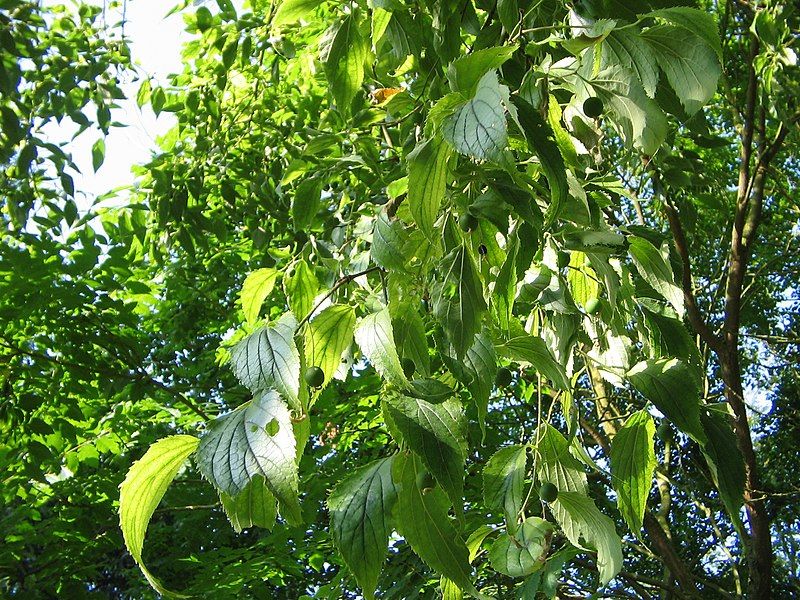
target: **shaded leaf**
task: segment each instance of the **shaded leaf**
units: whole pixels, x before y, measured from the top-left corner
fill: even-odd
[[[466,437],[467,423],[460,403],[456,400],[449,400],[436,404],[405,396],[392,396],[384,399],[383,408],[389,415],[391,421],[407,446],[419,456],[427,469],[436,479],[445,491],[458,512],[462,511],[464,478],[464,466],[468,449]]]
[[[654,359],[640,362],[629,370],[627,377],[636,390],[649,400],[671,421],[680,429],[701,444],[706,440],[700,421],[700,403],[699,390],[688,366],[678,359]]]
[[[397,498],[397,492],[392,477],[393,457],[377,460],[358,469],[337,484],[328,498],[332,536],[347,565],[362,588],[365,598],[373,598],[379,575],[388,550],[388,542],[391,531],[391,514]]]
[[[477,594],[471,580],[471,570],[468,560],[468,550],[447,514],[447,503],[443,492],[437,488],[420,488],[417,482],[419,477],[424,473],[420,460],[413,454],[402,454],[395,457],[393,468],[393,479],[400,487],[396,509],[396,525],[399,532],[408,542],[417,554],[436,571],[449,579],[463,590]]]
[[[240,494],[233,497],[221,491],[220,496],[224,511],[235,531],[239,533],[244,529],[255,526],[271,530],[275,523],[277,515],[276,499],[269,490],[263,477],[256,475]]]

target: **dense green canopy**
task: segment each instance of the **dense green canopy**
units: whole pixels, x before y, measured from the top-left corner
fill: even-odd
[[[796,191],[800,82],[796,55],[800,18],[791,2],[479,0],[229,1],[180,6],[190,39],[183,49],[183,70],[161,83],[138,72],[123,32],[98,6],[0,0],[0,567],[0,590],[11,598],[142,598],[176,595],[222,598],[670,598],[791,597],[800,591],[797,326],[800,225]],[[87,200],[76,186],[72,146],[47,136],[57,122],[99,140],[91,147],[95,171],[105,161],[104,135],[134,118],[118,110],[121,77],[139,79],[138,106],[177,119],[132,187]]]

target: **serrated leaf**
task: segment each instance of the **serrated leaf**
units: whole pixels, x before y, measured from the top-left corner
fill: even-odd
[[[442,259],[440,270],[443,279],[435,284],[433,296],[435,314],[442,324],[459,358],[464,356],[473,343],[479,328],[482,315],[487,308],[483,297],[483,288],[474,262],[466,246],[462,245],[455,248]]]
[[[569,451],[569,444],[564,436],[549,424],[544,423],[536,431],[533,438],[535,445],[534,450],[537,454],[536,475],[540,482],[549,482],[556,486],[560,494],[564,492],[576,492],[583,495],[587,494],[587,479],[582,463],[572,456]],[[550,504],[551,511],[569,539],[577,539],[580,529],[567,512],[559,504]]]
[[[689,115],[693,114],[705,105],[715,93],[721,70],[718,58],[713,48],[708,45],[699,37],[687,29],[670,25],[663,25],[650,28],[642,33],[642,37],[651,47],[659,65],[666,75],[667,79]]]
[[[220,491],[220,498],[224,511],[236,533],[240,533],[244,529],[255,526],[271,530],[275,523],[277,515],[276,499],[269,490],[263,477],[255,476],[242,492],[234,497]]]
[[[516,108],[516,118],[524,135],[530,150],[537,156],[550,188],[550,203],[545,213],[545,226],[551,224],[558,216],[562,206],[566,202],[569,191],[564,161],[555,139],[554,133],[550,126],[533,106],[519,96],[514,96],[513,101]]]
[[[252,401],[209,423],[208,429],[201,439],[197,452],[198,467],[203,474],[219,490],[236,499],[257,476],[263,477],[269,490],[279,501],[282,515],[292,524],[298,524],[302,521],[298,497],[298,476],[296,459],[296,445],[289,410],[275,389],[256,394]]]
[[[320,367],[325,375],[323,387],[329,383],[340,367],[343,355],[351,346],[353,339],[355,323],[355,313],[353,307],[345,305],[330,305],[314,317],[307,325],[304,335],[304,345],[306,364]]]
[[[711,47],[718,58],[722,59],[722,47],[717,26],[711,13],[705,10],[687,7],[673,7],[653,11],[641,16],[656,18],[684,28],[701,38],[707,45]]]
[[[477,85],[474,97],[462,104],[442,122],[442,132],[445,139],[460,153],[482,160],[499,160],[507,144],[506,108],[509,96],[508,88],[500,84],[495,71],[491,70],[482,77]]]
[[[531,364],[537,371],[550,380],[554,387],[564,390],[569,389],[570,385],[564,367],[556,361],[543,339],[529,335],[513,337],[497,348],[501,354],[512,360],[522,361]]]
[[[554,505],[560,506],[570,517],[577,526],[579,535],[575,536],[566,535],[572,544],[580,547],[580,537],[597,551],[597,563],[601,584],[604,585],[614,578],[621,569],[623,560],[621,546],[621,541],[615,530],[614,521],[599,511],[592,500],[585,495],[575,492],[560,492]]]
[[[290,271],[290,275],[284,278],[284,289],[291,311],[301,319],[310,313],[314,305],[314,301],[319,289],[319,282],[313,270],[306,261],[301,259],[296,262]]]
[[[404,388],[409,383],[402,368],[395,343],[389,309],[385,309],[362,318],[355,331],[355,339],[362,352],[380,375],[389,382]]]
[[[596,94],[603,102],[614,126],[628,147],[633,146],[648,155],[654,155],[667,135],[667,119],[654,100],[648,97],[641,85],[634,75],[618,66],[605,69],[589,82]]]
[[[700,421],[700,405],[699,388],[687,365],[678,359],[656,359],[639,362],[627,374],[627,378],[638,392],[653,403],[662,413],[680,429],[701,444],[706,440]]]
[[[728,412],[725,404],[716,404],[701,413],[701,421],[707,436],[707,443],[701,447],[708,463],[714,482],[718,489],[722,500],[728,512],[735,520],[739,521],[739,512],[743,502],[743,496],[746,482],[744,461],[733,430],[732,419]]]
[[[420,399],[433,404],[438,404],[453,396],[455,392],[451,387],[436,379],[430,378],[416,379],[409,382],[408,387],[403,391],[407,396]]]
[[[524,484],[527,468],[527,446],[515,445],[499,449],[487,462],[483,471],[483,496],[487,508],[503,510],[505,518],[510,530],[515,529],[517,517],[521,510],[524,500]]]
[[[231,349],[231,362],[234,373],[240,381],[254,393],[276,387],[294,406],[298,403],[300,368],[300,356],[293,337],[297,327],[297,321],[292,313],[286,313],[274,324],[259,329],[238,343]]]
[[[363,83],[366,59],[369,48],[367,43],[359,31],[359,24],[355,13],[345,16],[338,26],[334,35],[325,62],[325,71],[337,109],[342,113],[346,115],[350,113],[350,104]]]
[[[194,436],[184,435],[175,435],[160,440],[151,445],[143,457],[132,465],[120,487],[120,523],[126,547],[152,587],[164,596],[180,596],[164,588],[163,584],[146,569],[142,560],[142,548],[149,521],[168,487],[186,460],[196,449],[200,440]]]
[[[437,138],[433,138],[420,143],[407,158],[408,170],[408,197],[409,209],[414,221],[426,236],[432,237],[434,229],[434,223],[438,215],[441,204],[443,200],[449,175],[447,164],[450,153],[449,146]]]
[[[623,29],[618,29],[611,32],[603,42],[602,49],[601,69],[612,68],[616,65],[620,65],[630,71],[640,81],[645,92],[650,98],[654,98],[659,77],[658,64],[651,48],[640,36]]]
[[[471,581],[471,570],[468,560],[468,551],[447,514],[447,503],[444,493],[438,488],[429,488],[421,489],[417,482],[418,477],[424,473],[421,462],[414,454],[402,454],[395,457],[393,468],[393,480],[400,485],[396,510],[396,525],[399,532],[408,542],[419,557],[435,570],[469,593],[478,594]]]
[[[656,464],[654,445],[655,425],[648,411],[642,410],[632,414],[612,439],[610,458],[611,462],[612,483],[617,496],[617,502],[620,512],[634,534],[638,535],[642,527],[643,518]]]
[[[390,220],[385,211],[381,211],[375,219],[370,253],[373,260],[377,265],[387,269],[402,269],[406,262],[404,250],[408,237],[401,221],[394,219]]]
[[[448,66],[447,75],[452,91],[462,93],[468,97],[474,94],[482,78],[488,71],[496,69],[504,64],[513,54],[518,47],[511,45],[485,48],[472,52],[454,61]]]
[[[435,404],[420,399],[403,396],[392,396],[384,399],[383,408],[389,415],[392,423],[401,436],[407,447],[418,455],[427,469],[444,489],[458,513],[462,512],[464,477],[464,466],[468,449],[466,440],[467,424],[460,402],[453,399]]]
[[[656,247],[646,239],[635,236],[629,236],[629,253],[637,270],[644,280],[673,306],[681,317],[684,312],[684,297],[682,288],[675,283],[671,267]]]
[[[240,295],[240,299],[246,323],[253,325],[258,319],[259,314],[264,301],[272,291],[279,274],[278,270],[270,268],[263,268],[250,273],[244,281]]]
[[[373,598],[379,575],[388,550],[388,541],[391,530],[391,514],[397,499],[397,492],[392,477],[393,457],[377,460],[359,469],[338,483],[328,498],[332,536],[348,567],[362,588],[364,596],[369,599]]]
[[[320,5],[319,0],[282,0],[279,4],[272,20],[272,25],[277,28],[294,23],[300,19],[305,17],[314,9]]]
[[[554,526],[547,521],[537,517],[528,517],[513,535],[503,534],[495,541],[489,551],[489,559],[494,569],[511,577],[525,577],[540,569],[545,563],[553,534]]]

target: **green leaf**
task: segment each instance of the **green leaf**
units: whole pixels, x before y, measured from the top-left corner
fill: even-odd
[[[547,521],[537,517],[528,517],[513,535],[503,534],[494,542],[489,551],[489,559],[494,569],[511,577],[524,577],[538,571],[545,563],[553,534],[554,526]]]
[[[621,569],[623,560],[621,546],[621,541],[615,530],[614,521],[599,511],[592,500],[585,495],[575,492],[559,492],[558,498],[554,504],[561,507],[577,525],[579,532],[578,536],[571,536],[565,531],[570,542],[574,545],[580,547],[580,538],[597,551],[597,564],[601,584],[604,585],[614,578]]]
[[[628,371],[627,377],[636,390],[649,400],[671,421],[680,429],[701,444],[705,442],[705,436],[700,421],[700,405],[699,390],[688,366],[678,359],[654,359],[640,362]]]
[[[302,318],[310,313],[314,305],[314,301],[319,290],[319,282],[313,270],[306,261],[301,259],[297,261],[289,271],[289,275],[284,278],[284,289],[291,311]]]
[[[519,5],[518,0],[498,0],[497,5],[497,10],[498,16],[503,27],[507,33],[512,33],[521,21],[521,15],[519,11]]]
[[[420,558],[435,570],[469,593],[478,594],[471,581],[471,570],[468,560],[468,550],[447,514],[447,503],[443,492],[438,488],[421,488],[418,484],[418,478],[425,473],[419,459],[413,454],[402,454],[395,457],[393,468],[393,479],[400,487],[396,509],[396,527]]]
[[[295,190],[292,201],[291,211],[295,232],[304,231],[312,224],[321,206],[321,202],[322,180],[314,178],[308,178],[300,182]]]
[[[603,102],[614,126],[628,147],[632,146],[648,155],[653,155],[667,136],[667,121],[664,114],[655,102],[647,96],[641,84],[633,75],[621,66],[605,69],[589,82],[596,94]],[[584,96],[579,99],[581,103],[588,96]]]
[[[365,39],[361,36],[356,15],[352,13],[345,17],[337,27],[325,61],[325,71],[337,109],[342,113],[346,115],[350,113],[350,105],[356,94],[361,87],[364,77],[364,68],[369,47]]]
[[[704,43],[702,39],[687,29],[670,25],[660,25],[647,30],[641,35],[651,47],[659,65],[666,75],[669,82],[685,109],[688,115],[692,115],[705,105],[715,93],[721,70],[718,58],[713,48]]]
[[[442,125],[443,136],[459,153],[483,160],[499,160],[507,144],[506,108],[510,94],[506,86],[499,84],[496,71],[491,70],[480,79],[473,97],[458,107],[455,112],[445,119]]]
[[[390,305],[395,341],[400,354],[404,358],[408,358],[414,361],[418,373],[426,376],[430,374],[430,362],[429,349],[425,324],[416,307],[416,302],[408,301],[393,302]]]
[[[306,364],[317,366],[322,369],[325,376],[323,386],[328,384],[341,365],[342,356],[352,343],[355,324],[355,312],[352,306],[334,304],[326,308],[314,317],[307,325],[304,335]]]
[[[722,500],[729,514],[738,523],[740,519],[739,512],[742,505],[745,486],[745,468],[744,461],[733,430],[732,418],[727,411],[727,406],[722,403],[708,407],[708,410],[701,413],[701,421],[707,436],[707,443],[703,445],[702,450],[707,461],[715,484]]]
[[[675,283],[672,269],[659,250],[646,239],[635,236],[629,236],[629,253],[637,270],[644,280],[673,306],[680,316],[684,314],[684,298],[682,288]]]
[[[448,145],[433,137],[418,145],[407,158],[408,170],[408,201],[411,214],[415,222],[427,237],[433,237],[434,226],[445,192],[447,182],[449,177],[447,163],[450,153]]]
[[[713,17],[708,11],[689,7],[672,7],[649,12],[641,17],[651,17],[665,21],[684,28],[701,38],[714,52],[718,58],[722,60],[722,47],[718,31],[718,27]]]
[[[456,351],[457,357],[463,357],[472,345],[479,328],[482,315],[487,308],[483,296],[483,287],[476,267],[467,247],[461,244],[442,259],[440,269],[443,279],[435,284],[433,292],[433,303],[435,316],[439,319]]]
[[[105,144],[104,139],[100,138],[101,139],[96,140],[92,147],[92,162],[94,171],[97,172],[103,164],[105,156]]]
[[[519,96],[514,96],[513,102],[516,109],[515,114],[530,150],[539,158],[540,164],[550,187],[550,203],[545,214],[545,226],[551,224],[558,216],[561,208],[567,199],[569,190],[563,158],[556,142],[553,130],[536,109]]]
[[[385,380],[401,387],[407,386],[408,382],[402,368],[395,343],[389,311],[386,307],[385,309],[362,318],[355,331],[355,339],[362,352],[376,370]]]
[[[450,64],[447,71],[447,75],[452,91],[460,92],[469,97],[475,93],[480,81],[487,72],[496,69],[504,64],[513,54],[517,48],[514,44],[510,46],[496,46],[475,51],[461,57]]]
[[[242,287],[240,298],[245,318],[246,323],[252,325],[257,321],[263,303],[272,291],[279,274],[277,270],[270,268],[263,268],[250,273],[245,280]]]
[[[569,451],[569,444],[564,436],[549,424],[545,423],[536,430],[534,436],[535,446],[534,451],[537,455],[536,470],[537,477],[540,482],[549,482],[556,486],[560,496],[562,492],[576,492],[585,496],[587,492],[587,479],[582,463],[572,456]],[[567,511],[558,504],[550,504],[551,511],[569,539],[575,539],[579,536],[580,528]]]
[[[409,382],[409,386],[404,391],[405,394],[413,398],[417,398],[433,404],[438,404],[443,402],[454,395],[455,391],[451,387],[436,379],[430,378],[416,379]]]
[[[386,269],[402,269],[407,261],[403,251],[408,237],[402,223],[398,220],[389,218],[386,212],[382,210],[375,219],[370,254],[376,264]]]
[[[297,405],[300,386],[300,356],[294,340],[294,334],[297,327],[297,321],[292,313],[286,313],[274,324],[259,329],[238,343],[231,349],[231,362],[234,373],[240,381],[254,393],[274,388],[278,389],[293,405]]]
[[[328,498],[332,537],[350,571],[354,574],[367,599],[373,599],[380,572],[388,551],[388,542],[391,531],[391,514],[397,499],[397,491],[392,478],[393,457],[378,460],[358,469],[337,484]]]
[[[220,496],[224,511],[236,533],[240,533],[244,529],[255,526],[271,530],[275,523],[277,515],[276,499],[269,490],[263,477],[255,476],[240,494],[233,497],[221,491]]]
[[[513,307],[516,294],[517,276],[516,264],[519,247],[519,238],[518,231],[516,228],[511,235],[506,250],[506,258],[497,276],[492,294],[493,301],[491,307],[493,313],[501,330],[509,332],[513,314]]]
[[[603,41],[602,52],[601,69],[612,68],[616,65],[620,65],[630,71],[640,81],[645,92],[650,98],[654,98],[659,77],[658,64],[651,48],[640,36],[623,29],[618,29],[611,32]]]
[[[126,546],[152,587],[165,596],[177,596],[172,592],[166,590],[158,579],[147,570],[143,563],[141,555],[145,536],[150,519],[168,487],[186,460],[196,449],[200,440],[194,436],[184,435],[176,435],[165,438],[154,443],[140,460],[132,465],[120,487],[120,524]]]
[[[300,19],[305,17],[317,7],[321,5],[318,0],[282,0],[279,4],[272,21],[273,27],[278,28],[287,25],[291,25]]]
[[[651,416],[645,409],[632,414],[613,438],[610,453],[611,463],[612,483],[617,496],[617,503],[622,515],[634,534],[638,535],[642,527],[643,517],[656,465],[654,446],[655,425]]]
[[[512,338],[497,348],[501,354],[512,360],[524,361],[530,364],[540,373],[548,379],[558,389],[567,390],[570,386],[569,381],[563,366],[556,361],[548,347],[541,338],[527,335]]]
[[[460,402],[453,399],[435,404],[416,398],[398,395],[385,398],[383,402],[383,408],[389,415],[391,421],[407,446],[418,455],[429,472],[435,477],[447,494],[456,509],[457,514],[461,512],[463,503],[464,466],[468,449],[466,440],[467,424]]]
[[[487,462],[483,471],[483,496],[487,508],[503,510],[506,522],[512,531],[516,526],[517,517],[522,509],[524,498],[524,484],[527,468],[527,446],[515,445],[499,449]]]
[[[258,475],[263,477],[270,491],[280,503],[281,513],[291,524],[298,524],[302,521],[298,496],[298,473],[295,459],[296,447],[289,410],[277,391],[271,390],[257,394],[254,399],[233,411],[210,422],[197,451],[198,468],[220,491],[236,499]]]

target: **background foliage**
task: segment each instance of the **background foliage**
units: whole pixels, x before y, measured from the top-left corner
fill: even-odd
[[[127,49],[95,7],[0,0],[0,197],[2,201],[0,379],[2,493],[0,587],[10,597],[153,597],[156,589],[223,598],[370,597],[501,597],[792,597],[800,584],[797,556],[797,215],[797,11],[785,3],[594,2],[430,0],[347,3],[292,0],[179,7],[193,40],[183,50],[184,69],[164,88],[142,75],[137,102],[178,119],[119,207],[105,210],[76,201],[69,145],[54,145],[43,132],[52,121],[105,132],[115,125],[119,73],[136,74]],[[537,496],[543,482],[555,483],[559,497],[548,503]],[[322,386],[310,387],[305,376],[314,364],[323,370]],[[92,149],[95,169],[105,160],[102,138]],[[601,99],[598,118],[584,101]]]

